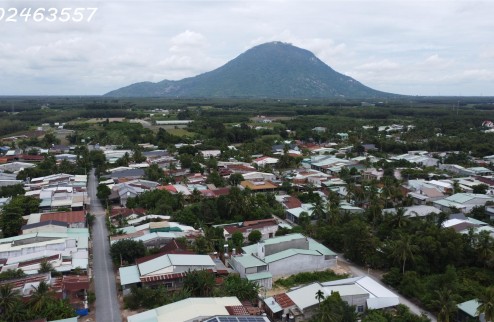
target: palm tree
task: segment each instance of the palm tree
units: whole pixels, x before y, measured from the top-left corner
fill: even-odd
[[[396,212],[393,218],[393,222],[395,227],[398,228],[402,228],[408,225],[409,221],[409,219],[405,216],[406,211],[404,208],[400,207],[398,208],[396,208]]]
[[[53,265],[48,261],[45,258],[40,264],[40,269],[37,271],[40,273],[50,273],[54,271]]]
[[[494,252],[493,247],[494,246],[493,239],[490,235],[488,231],[482,231],[477,235],[475,249],[477,253],[478,258],[485,267],[487,267],[489,263],[493,260],[494,256]]]
[[[438,310],[437,322],[450,322],[450,319],[453,313],[457,311],[457,303],[454,299],[451,289],[444,289],[441,291],[436,291],[437,296],[438,294],[438,299],[433,301],[433,304]]]
[[[0,286],[0,312],[2,316],[6,315],[13,311],[19,299],[19,297],[18,292],[14,291],[11,285],[10,284],[7,284]]]
[[[487,288],[484,292],[482,292],[478,299],[479,306],[478,306],[477,310],[477,314],[484,314],[485,320],[489,322],[493,322],[494,320],[494,286],[492,286]]]
[[[312,211],[311,215],[313,215],[319,220],[325,217],[325,206],[322,199],[321,198],[317,198],[310,210]]]
[[[44,308],[50,300],[54,297],[54,293],[53,292],[45,281],[43,281],[39,283],[38,287],[35,287],[35,291],[32,296],[31,299],[31,306],[34,312],[38,312]]]
[[[412,244],[412,235],[402,235],[401,238],[392,242],[392,251],[391,255],[399,262],[402,263],[402,272],[404,275],[407,260],[409,259],[414,260],[414,254],[419,250],[417,245]]]
[[[319,308],[320,306],[320,304],[323,299],[324,301],[325,295],[324,293],[320,288],[315,294],[316,301],[317,299],[319,303]]]

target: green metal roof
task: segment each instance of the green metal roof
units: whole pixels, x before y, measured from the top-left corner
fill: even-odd
[[[266,266],[266,263],[256,257],[253,256],[249,254],[246,255],[238,256],[233,257],[232,259],[236,261],[242,265],[242,267],[247,268],[262,266]]]
[[[272,278],[272,274],[268,271],[266,271],[262,272],[253,274],[247,274],[246,277],[249,281],[254,281],[263,279],[267,279]]]
[[[329,255],[333,256],[337,255],[337,254],[322,244],[319,243],[311,239],[309,239],[309,249],[317,251],[324,255]]]
[[[303,255],[322,256],[320,255],[322,254],[317,251],[313,250],[295,249],[288,249],[265,257],[265,259],[264,259],[266,263],[270,263],[289,257],[300,254]]]
[[[478,316],[477,311],[479,304],[477,300],[475,299],[473,300],[467,301],[459,304],[457,305],[458,309],[466,313],[467,314],[472,317],[476,317]]]

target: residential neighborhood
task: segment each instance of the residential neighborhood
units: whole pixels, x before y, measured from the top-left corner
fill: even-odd
[[[165,145],[153,140],[132,145],[76,141],[69,145],[26,146],[20,137],[1,149],[0,182],[0,288],[34,307],[21,319],[8,315],[12,322],[42,315],[45,321],[273,321],[332,321],[327,315],[336,310],[346,317],[340,321],[371,321],[372,316],[402,316],[404,321],[443,321],[446,314],[454,321],[486,321],[481,291],[469,291],[465,283],[487,283],[494,258],[494,176],[492,159],[453,151],[412,150],[402,153],[382,152],[382,145],[357,141],[351,131],[332,130],[331,124],[321,123],[307,128],[308,135],[320,135],[320,140],[298,138],[292,131],[283,139],[261,148],[239,143],[218,149],[199,140],[186,139]],[[413,125],[392,124],[361,128],[363,136],[369,131],[387,141],[397,142],[415,130]],[[268,127],[277,125],[276,118],[259,117],[251,127],[230,125],[228,132],[258,133],[256,122]],[[107,122],[103,126],[134,127],[148,136],[167,137],[166,131],[148,132],[137,122]],[[41,292],[48,292],[51,305],[61,307],[55,313],[34,309]],[[453,304],[446,313],[441,303],[448,295]],[[1,312],[16,314],[15,308],[2,307]],[[24,157],[27,151],[35,154],[38,158]],[[181,125],[192,127],[195,121]]]

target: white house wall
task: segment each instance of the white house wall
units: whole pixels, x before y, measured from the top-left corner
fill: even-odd
[[[324,260],[324,255],[318,256],[308,255],[302,254],[298,254],[281,260],[269,263],[269,272],[275,277],[290,275],[299,273],[304,272],[321,271],[326,270],[335,265],[335,259]]]

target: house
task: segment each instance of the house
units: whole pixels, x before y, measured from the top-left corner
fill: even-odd
[[[443,199],[437,200],[433,202],[433,206],[439,209],[444,212],[448,213],[455,209],[459,210],[464,213],[470,212],[474,207],[479,206],[485,206],[486,203],[490,201],[494,201],[494,197],[481,194],[465,193],[458,193]]]
[[[243,253],[231,256],[229,263],[242,277],[255,282],[265,289],[271,289],[273,278],[295,274],[302,272],[324,271],[336,264],[336,254],[328,248],[312,239],[297,233],[272,238],[265,240],[254,245],[243,247]]]
[[[466,322],[475,321],[486,322],[484,313],[480,314],[477,311],[480,304],[479,303],[476,299],[474,299],[458,304],[457,303],[458,312],[457,310],[456,321],[459,322]]]
[[[299,223],[300,217],[303,213],[307,213],[309,217],[313,217],[313,204],[301,204],[301,206],[299,207],[287,209],[285,210],[286,220],[290,221],[297,224]]]
[[[327,128],[325,127],[314,127],[312,130],[312,131],[320,133],[322,133],[326,132]]]
[[[188,271],[199,270],[209,270],[213,272],[217,271],[217,263],[222,261],[215,262],[209,255],[173,254],[163,254],[157,257],[152,256],[143,261],[138,261],[137,265],[122,267],[119,269],[120,275],[120,283],[123,289],[124,294],[130,293],[130,287],[139,283],[146,286],[163,285],[169,289],[178,289],[182,287],[183,279]]]
[[[432,206],[422,205],[415,205],[417,206],[403,207],[404,215],[404,216],[413,218],[416,217],[424,217],[432,215],[436,215],[440,213],[441,211],[437,208]],[[386,208],[388,209],[383,209],[382,213],[387,213],[395,215],[398,209],[394,208]]]
[[[251,232],[256,230],[261,233],[261,240],[263,240],[274,237],[279,226],[277,220],[273,218],[268,219],[248,221],[238,224],[228,225],[223,226],[225,240],[229,240],[235,232],[241,232],[244,237],[245,242]]]
[[[356,277],[321,283],[314,283],[294,289],[288,292],[269,297],[264,300],[263,307],[269,316],[273,319],[277,320],[288,314],[293,317],[294,322],[309,320],[317,311],[319,303],[315,295],[320,290],[326,298],[333,293],[338,292],[342,300],[355,307],[357,312],[363,312],[367,309],[381,309],[395,306],[399,304],[399,297],[388,289],[371,278],[367,276]]]
[[[261,181],[245,180],[240,183],[242,187],[250,190],[254,192],[269,192],[278,189],[278,186],[274,184],[270,181]]]
[[[253,161],[254,164],[260,167],[271,166],[273,166],[277,164],[279,160],[276,158],[264,156],[258,158]]]
[[[147,311],[133,315],[128,317],[128,322],[157,322],[162,321],[185,322],[201,321],[208,322],[269,322],[269,318],[262,316],[248,316],[247,310],[237,297],[211,297],[207,298],[189,298],[169,304]]]
[[[56,271],[61,272],[68,272],[77,268],[87,270],[89,261],[88,249],[89,239],[89,231],[85,228],[68,228],[59,226],[66,230],[62,232],[57,232],[53,230],[49,232],[34,232],[13,237],[0,239],[0,270],[15,269],[21,269],[27,274],[36,274],[39,268],[40,263],[45,259],[49,260]]]

